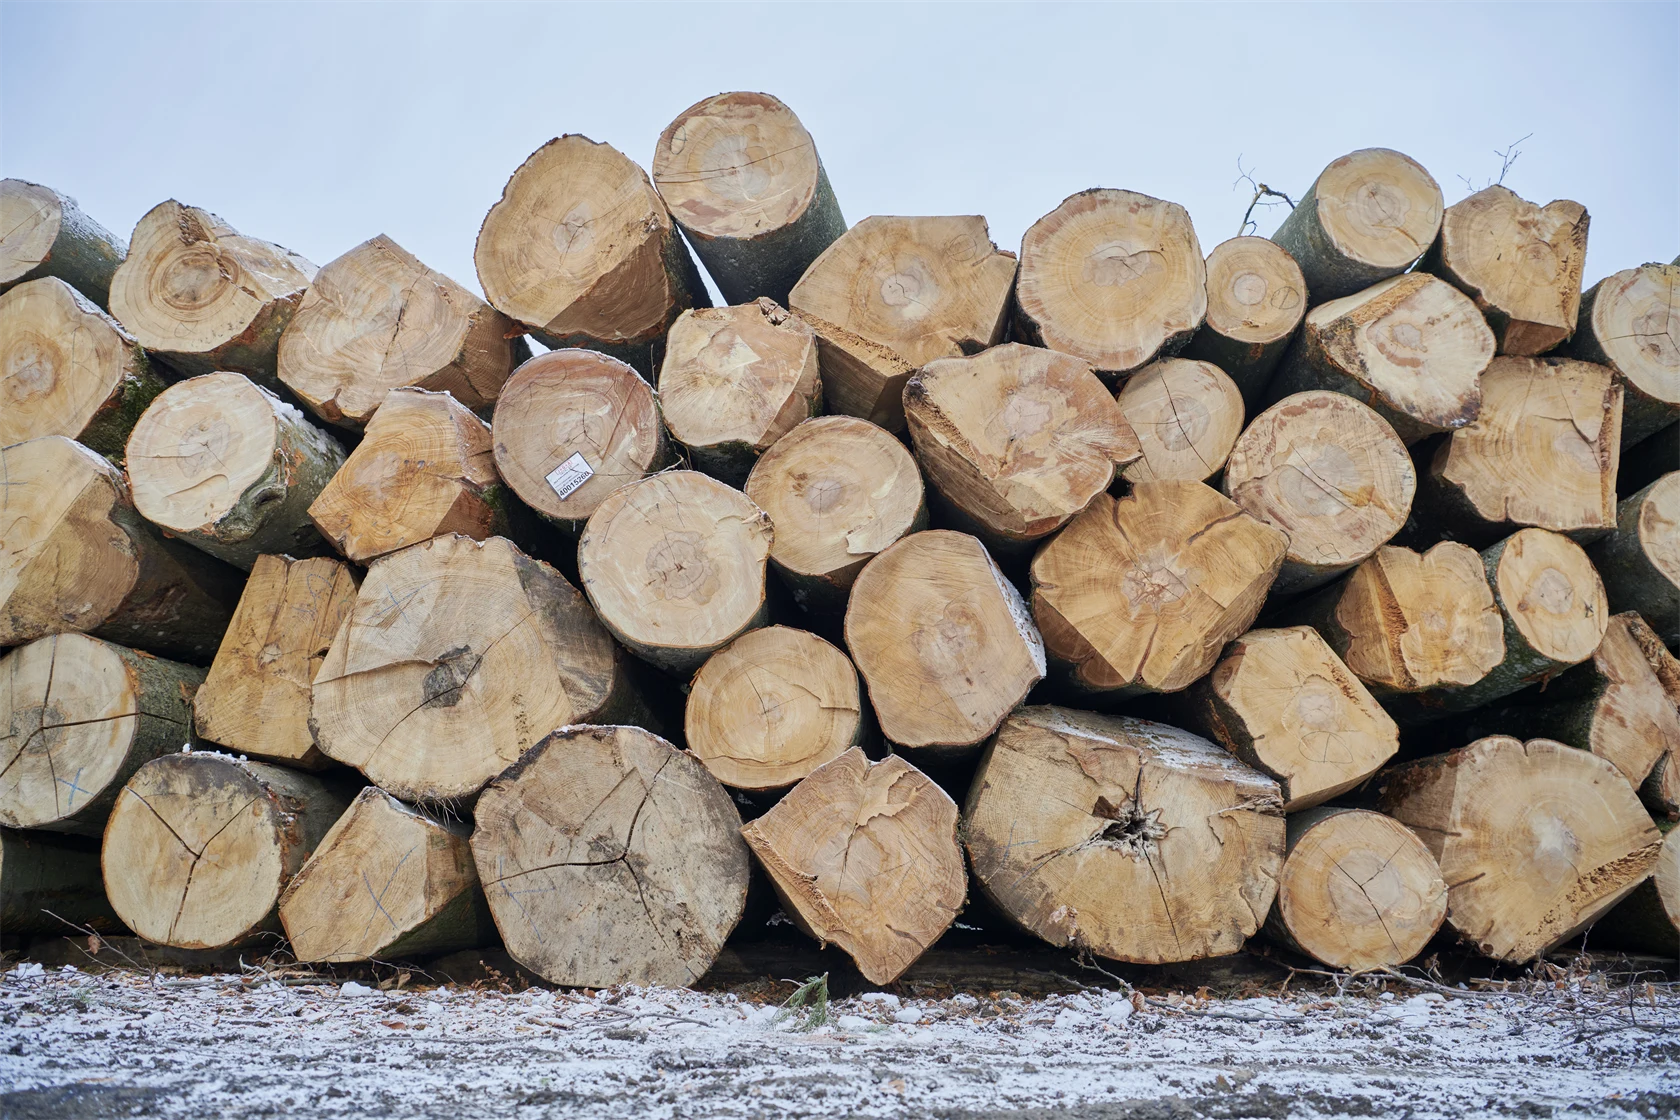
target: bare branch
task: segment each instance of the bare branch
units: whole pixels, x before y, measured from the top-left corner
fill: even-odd
[[[1258,227],[1251,217],[1256,206],[1271,208],[1279,203],[1272,201],[1261,201],[1268,198],[1281,200],[1293,210],[1296,204],[1286,193],[1271,188],[1268,184],[1255,180],[1252,169],[1244,169],[1242,165],[1242,157],[1240,153],[1237,161],[1239,176],[1233,183],[1233,191],[1246,181],[1253,191],[1253,195],[1244,214],[1238,236],[1247,235],[1252,225],[1257,233]]]

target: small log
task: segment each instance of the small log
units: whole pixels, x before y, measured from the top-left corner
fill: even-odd
[[[1027,707],[1006,720],[980,761],[964,810],[963,835],[977,884],[989,899],[1027,931],[1051,943],[1133,963],[1164,963],[1233,954],[1258,930],[1272,901],[1284,859],[1285,831],[1277,785],[1201,737],[1162,724],[1051,707]]]
[[[1045,675],[1044,645],[1021,597],[975,537],[951,531],[933,530],[911,534],[879,553],[859,574],[845,615],[845,639],[887,740],[907,748],[945,747],[960,754],[984,740]]]
[[[1171,480],[1138,483],[1124,499],[1101,494],[1068,528],[1041,548],[1031,565],[1033,613],[1051,658],[1075,692],[1120,697],[1142,692],[1173,692],[1184,688],[1213,668],[1224,645],[1251,627],[1286,553],[1286,535],[1242,512],[1235,504],[1202,483]]]
[[[99,836],[121,786],[148,760],[178,750],[190,740],[192,694],[204,679],[204,671],[75,633],[44,637],[0,656],[0,678],[5,681],[0,710],[0,826]]]
[[[1593,926],[1590,936],[1593,945],[1623,948],[1669,957],[1680,955],[1680,830],[1670,826],[1665,830],[1662,848],[1650,876],[1642,882],[1620,903]]]
[[[1204,321],[1207,312],[1206,265],[1190,218],[1184,207],[1130,191],[1097,188],[1074,194],[1030,227],[1023,238],[1014,323],[1016,338],[1082,358],[1103,378],[1114,378],[1181,350]]]
[[[1435,241],[1443,219],[1443,198],[1438,184],[1422,166],[1400,152],[1377,148],[1355,151],[1330,163],[1270,238],[1293,256],[1302,270],[1313,306],[1345,296],[1405,271]]]
[[[358,564],[437,536],[457,533],[478,540],[508,533],[508,498],[500,483],[493,456],[491,428],[448,393],[414,388],[392,388],[367,426],[363,439],[309,505],[307,513],[320,533],[341,555]]]
[[[1389,816],[1359,809],[1318,808],[1287,819],[1287,854],[1278,883],[1277,901],[1264,928],[1270,937],[1332,968],[1355,972],[1396,968],[1417,956],[1439,930],[1446,916],[1448,892],[1434,857],[1416,834]]]
[[[1140,456],[1139,442],[1113,398],[1083,360],[1040,348],[1008,342],[971,357],[936,359],[919,370],[905,386],[904,409],[911,437],[928,481],[993,552],[1018,552],[1060,528],[1114,482],[1116,469]]]
[[[757,461],[744,486],[747,496],[767,513],[776,529],[769,559],[800,605],[810,610],[842,612],[857,574],[880,550],[928,525],[923,480],[915,462],[902,443],[874,424],[851,416],[828,416],[805,421],[776,443]]]
[[[653,182],[728,304],[745,304],[764,296],[785,304],[791,289],[814,260],[847,229],[813,140],[791,109],[775,98],[759,92],[721,93],[690,106],[663,130],[652,163]]]
[[[194,728],[200,737],[235,752],[312,770],[330,764],[317,746],[308,725],[312,683],[341,624],[355,604],[359,582],[354,572],[340,560],[322,557],[304,559],[269,555],[258,557],[211,669],[193,700]]]
[[[856,747],[813,771],[767,813],[741,828],[746,842],[767,873],[786,914],[798,928],[824,945],[833,942],[851,956],[864,978],[872,984],[889,985],[948,930],[966,901],[967,881],[958,834],[958,807],[948,794],[914,766],[894,755],[874,764]]]
[[[126,243],[82,212],[74,200],[47,187],[17,179],[0,180],[0,293],[20,284],[49,276],[61,279],[102,308],[109,308],[112,278],[129,250]]]
[[[1293,813],[1320,804],[1361,784],[1398,751],[1398,726],[1314,629],[1304,627],[1251,630],[1230,644],[1214,670],[1176,698],[1171,710],[1187,728],[1207,736],[1280,784],[1286,812]]]
[[[1231,377],[1250,407],[1257,407],[1269,379],[1308,309],[1306,284],[1300,268],[1286,250],[1268,239],[1241,235],[1217,245],[1207,257],[1207,319],[1181,354],[1184,358],[1212,363]]]
[[[10,938],[30,934],[67,936],[80,927],[104,933],[123,929],[105,895],[98,850],[44,834],[0,829],[0,932]]]
[[[1567,341],[1576,331],[1589,222],[1587,209],[1575,201],[1555,200],[1543,208],[1521,198],[1505,186],[1494,184],[1445,209],[1440,234],[1419,267],[1448,281],[1475,301],[1494,333],[1500,354],[1531,356],[1542,354]]]
[[[603,625],[634,654],[659,667],[686,676],[725,644],[768,621],[764,579],[773,532],[769,518],[742,493],[700,472],[672,470],[619,488],[601,502],[578,540],[580,582]]]
[[[1436,858],[1448,890],[1448,924],[1485,956],[1515,964],[1531,961],[1585,929],[1651,873],[1663,839],[1622,774],[1609,761],[1546,739],[1523,741],[1506,736],[1492,736],[1446,754],[1429,757],[1391,770],[1381,790],[1381,808],[1415,831]]]
[[[471,848],[496,923],[510,956],[550,982],[565,986],[602,988],[622,984],[692,985],[705,974],[744,912],[750,869],[738,811],[725,790],[695,758],[649,732],[633,727],[571,726],[552,733],[487,788],[477,803]]]
[[[814,261],[791,291],[788,304],[817,332],[825,404],[829,411],[862,417],[895,433],[904,427],[902,392],[911,372],[935,359],[976,352],[1002,341],[1015,269],[1014,255],[996,249],[983,217],[874,217],[864,219],[832,244]]]
[[[1130,482],[1171,479],[1205,482],[1219,474],[1244,427],[1244,402],[1236,384],[1215,365],[1205,361],[1171,358],[1152,363],[1128,378],[1115,400],[1141,446],[1141,457],[1120,471]]]
[[[17,285],[0,298],[0,447],[45,435],[65,435],[106,456],[120,457],[132,427],[153,398],[163,391],[164,382],[135,341],[117,322],[61,279],[51,276]]]
[[[866,727],[858,676],[846,654],[814,634],[778,625],[750,631],[712,655],[694,676],[685,708],[685,737],[688,748],[721,783],[739,790],[758,791],[784,790],[859,742]]]
[[[322,430],[307,422],[299,411],[238,373],[215,373],[182,381],[161,393],[137,422],[126,446],[127,471],[138,512],[158,527],[207,553],[249,572],[259,554],[319,554],[327,548],[309,517],[309,507],[346,460],[343,448]]]
[[[364,429],[391,389],[407,387],[446,392],[468,408],[480,412],[493,404],[512,370],[530,357],[529,347],[512,321],[460,284],[431,269],[383,234],[355,247],[321,268],[278,343],[278,378],[321,420],[353,430]]]
[[[710,305],[704,285],[665,205],[642,169],[609,145],[570,134],[545,143],[516,170],[482,224],[475,249],[476,271],[490,305],[525,327],[549,348],[584,347],[612,354],[651,377],[656,363],[653,349],[682,310]]]
[[[1484,374],[1495,354],[1495,337],[1470,299],[1447,283],[1427,274],[1410,273],[1314,307],[1306,316],[1301,333],[1269,383],[1265,398],[1269,404],[1303,391],[1321,389],[1343,393],[1373,407],[1409,445],[1433,433],[1456,430],[1474,422],[1483,408]]]
[[[822,409],[816,338],[810,327],[767,298],[745,305],[684,312],[671,327],[659,376],[660,409],[672,437],[687,449],[693,466],[735,487],[742,484],[759,456],[790,430]]]
[[[1579,322],[1569,351],[1573,356],[1611,367],[1624,392],[1626,414],[1621,435],[1622,446],[1631,446],[1680,418],[1680,343],[1676,339],[1675,321],[1680,318],[1680,263],[1667,265],[1649,264],[1615,273],[1596,284],[1581,297]]]
[[[219,644],[240,593],[239,573],[180,543],[165,539],[136,512],[120,471],[94,453],[63,436],[47,436],[0,449],[0,586],[0,646],[21,644],[49,634],[80,630],[120,644],[194,661],[208,661]]]
[[[1603,578],[1611,611],[1639,610],[1665,642],[1680,645],[1680,471],[1672,471],[1617,505],[1615,530],[1591,547],[1590,553]]]
[[[616,650],[577,590],[549,566],[526,556],[503,537],[481,542],[455,535],[435,538],[373,562],[353,608],[340,627],[313,684],[310,726],[323,753],[357,769],[390,794],[411,801],[469,797],[557,726],[629,716],[634,699]]]
[[[1655,815],[1670,820],[1680,820],[1680,747],[1665,750],[1659,756],[1649,776],[1640,788],[1640,795]],[[1680,714],[1680,658],[1676,658],[1663,641],[1642,618],[1627,627],[1629,634],[1640,649],[1670,702]]]
[[[493,451],[498,473],[521,501],[574,536],[608,493],[659,470],[671,460],[670,451],[653,390],[629,365],[606,355],[583,349],[562,349],[539,355],[522,365],[503,386],[492,421]]]
[[[494,942],[495,932],[473,862],[466,825],[440,819],[400,801],[374,785],[363,788],[287,886],[278,903],[278,914],[296,959],[301,962],[386,961],[480,946]]]
[[[1291,594],[1318,587],[1367,559],[1406,525],[1416,490],[1416,472],[1406,447],[1389,424],[1372,409],[1343,394],[1318,390],[1287,396],[1258,416],[1237,441],[1225,467],[1222,489],[1241,509],[1288,534],[1289,547],[1284,566],[1272,588],[1273,594]]]

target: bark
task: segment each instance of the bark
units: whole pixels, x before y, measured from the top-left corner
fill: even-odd
[[[1267,239],[1243,235],[1217,245],[1207,258],[1207,318],[1181,354],[1184,358],[1212,363],[1228,375],[1251,410],[1258,407],[1273,372],[1308,310],[1306,282],[1299,266],[1287,250]]]
[[[40,278],[58,277],[102,308],[109,308],[113,276],[129,250],[127,243],[82,212],[74,200],[47,187],[17,179],[0,180],[0,270],[0,292]]]
[[[1611,611],[1638,610],[1663,639],[1670,644],[1680,643],[1680,471],[1673,471],[1617,505],[1615,530],[1591,547],[1590,554],[1602,575]]]
[[[1122,468],[1120,473],[1131,482],[1171,479],[1205,482],[1215,477],[1224,469],[1226,461],[1244,426],[1244,401],[1235,383],[1211,362],[1174,358],[1153,362],[1129,378],[1115,400],[1141,446],[1141,458]]]
[[[122,928],[105,896],[97,849],[43,834],[0,829],[0,932],[10,938],[31,934],[63,936],[82,928],[104,933],[119,932]]]
[[[1680,342],[1675,341],[1673,323],[1680,311],[1680,264],[1648,264],[1606,277],[1581,297],[1579,322],[1569,351],[1576,357],[1611,367],[1623,391],[1625,412],[1621,435],[1621,446],[1631,446],[1680,418]]]

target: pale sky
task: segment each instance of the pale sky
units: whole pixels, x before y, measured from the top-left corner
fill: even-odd
[[[1024,229],[1070,194],[1095,185],[1136,190],[1186,205],[1205,251],[1237,232],[1249,193],[1232,187],[1239,159],[1261,179],[1298,197],[1327,162],[1358,147],[1387,146],[1409,153],[1436,176],[1449,204],[1500,174],[1496,151],[1531,132],[1505,184],[1535,202],[1572,197],[1591,211],[1586,280],[1680,252],[1680,6],[1674,3],[1429,5],[665,5],[412,4],[0,4],[0,173],[52,185],[125,238],[144,211],[170,197],[217,212],[242,232],[280,243],[321,264],[381,232],[475,290],[472,250],[481,220],[520,161],[550,137],[572,131],[612,144],[646,167],[661,129],[685,106],[724,89],[764,90],[786,100],[811,131],[848,221],[874,214],[985,214],[999,247],[1018,251]],[[1263,235],[1283,219],[1282,209],[1259,213]]]

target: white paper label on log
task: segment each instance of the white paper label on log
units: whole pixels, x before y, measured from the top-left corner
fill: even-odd
[[[580,453],[574,453],[545,476],[548,483],[562,501],[566,499],[591,478],[595,472]]]

